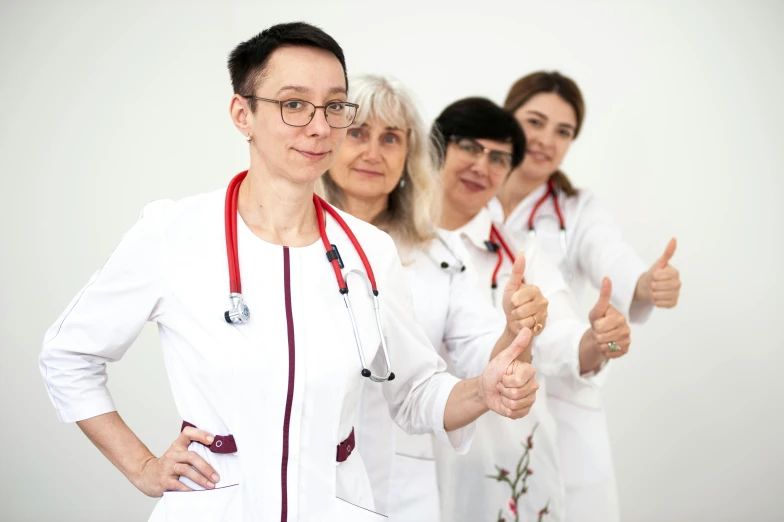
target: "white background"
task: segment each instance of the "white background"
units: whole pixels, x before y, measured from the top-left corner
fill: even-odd
[[[784,520],[781,479],[784,462],[784,381],[782,377],[782,187],[784,7],[781,2],[688,1],[459,2],[205,2],[1,2],[0,7],[0,384],[2,390],[0,516],[3,521],[143,521],[154,505],[116,472],[74,425],[59,425],[36,366],[44,331],[102,262],[150,199],[175,198],[221,187],[247,164],[247,146],[232,126],[227,112],[231,89],[224,61],[233,46],[274,23],[301,19],[320,25],[344,46],[350,73],[388,73],[406,82],[417,95],[428,122],[456,98],[483,94],[500,103],[513,80],[539,68],[558,69],[579,81],[587,100],[587,122],[563,169],[580,185],[593,188],[621,222],[628,241],[651,263],[674,235],[680,242],[674,261],[685,283],[678,309],[657,312],[646,326],[634,329],[632,352],[618,366],[604,392],[625,521]],[[110,386],[122,416],[155,453],[161,453],[177,435],[180,420],[173,406],[154,329],[148,328],[123,361],[110,368]]]

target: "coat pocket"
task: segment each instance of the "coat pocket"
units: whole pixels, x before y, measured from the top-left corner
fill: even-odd
[[[356,505],[342,499],[336,497],[335,512],[336,515],[335,520],[342,522],[387,522],[388,518],[385,516],[365,508]]]
[[[241,505],[239,493],[240,485],[235,484],[228,486],[220,487],[210,490],[200,490],[185,492],[173,491],[164,493],[163,499],[166,522],[194,522],[198,521],[211,522],[230,522],[241,520]]]

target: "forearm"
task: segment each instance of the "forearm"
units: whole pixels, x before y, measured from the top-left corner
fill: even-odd
[[[584,334],[581,340],[579,350],[580,374],[583,374],[598,370],[605,359],[604,355],[598,348],[595,342],[590,327]]]
[[[497,341],[493,349],[489,359],[491,361],[511,344],[517,336],[507,326],[502,334]],[[533,343],[530,343],[526,349],[518,356],[517,360],[527,363],[531,363],[532,359],[532,347]]]
[[[474,378],[460,381],[453,388],[447,400],[444,415],[444,428],[447,432],[456,430],[464,427],[472,423],[489,410],[481,393],[481,377]]]
[[[137,480],[147,462],[155,457],[149,450],[138,438],[115,411],[83,420],[77,423],[85,434],[109,461],[123,473],[129,481],[136,485]]]

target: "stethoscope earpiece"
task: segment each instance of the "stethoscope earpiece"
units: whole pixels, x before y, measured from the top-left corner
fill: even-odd
[[[436,238],[454,259],[456,264],[454,268],[447,261],[441,261],[439,264],[437,261],[427,250],[426,254],[431,260],[439,265],[441,269],[446,270],[450,270],[458,272],[464,272],[466,268],[465,264],[452,249],[449,245],[440,235],[436,235]]]

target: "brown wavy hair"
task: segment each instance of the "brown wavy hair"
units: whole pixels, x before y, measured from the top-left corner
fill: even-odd
[[[523,105],[534,96],[541,93],[555,93],[574,109],[576,120],[574,139],[578,137],[585,115],[585,104],[581,91],[577,85],[571,78],[564,76],[557,72],[538,71],[525,76],[516,81],[510,89],[504,103],[504,109],[513,114]],[[554,183],[556,189],[563,192],[568,196],[575,196],[578,191],[564,173],[559,169],[550,176],[550,180]]]

